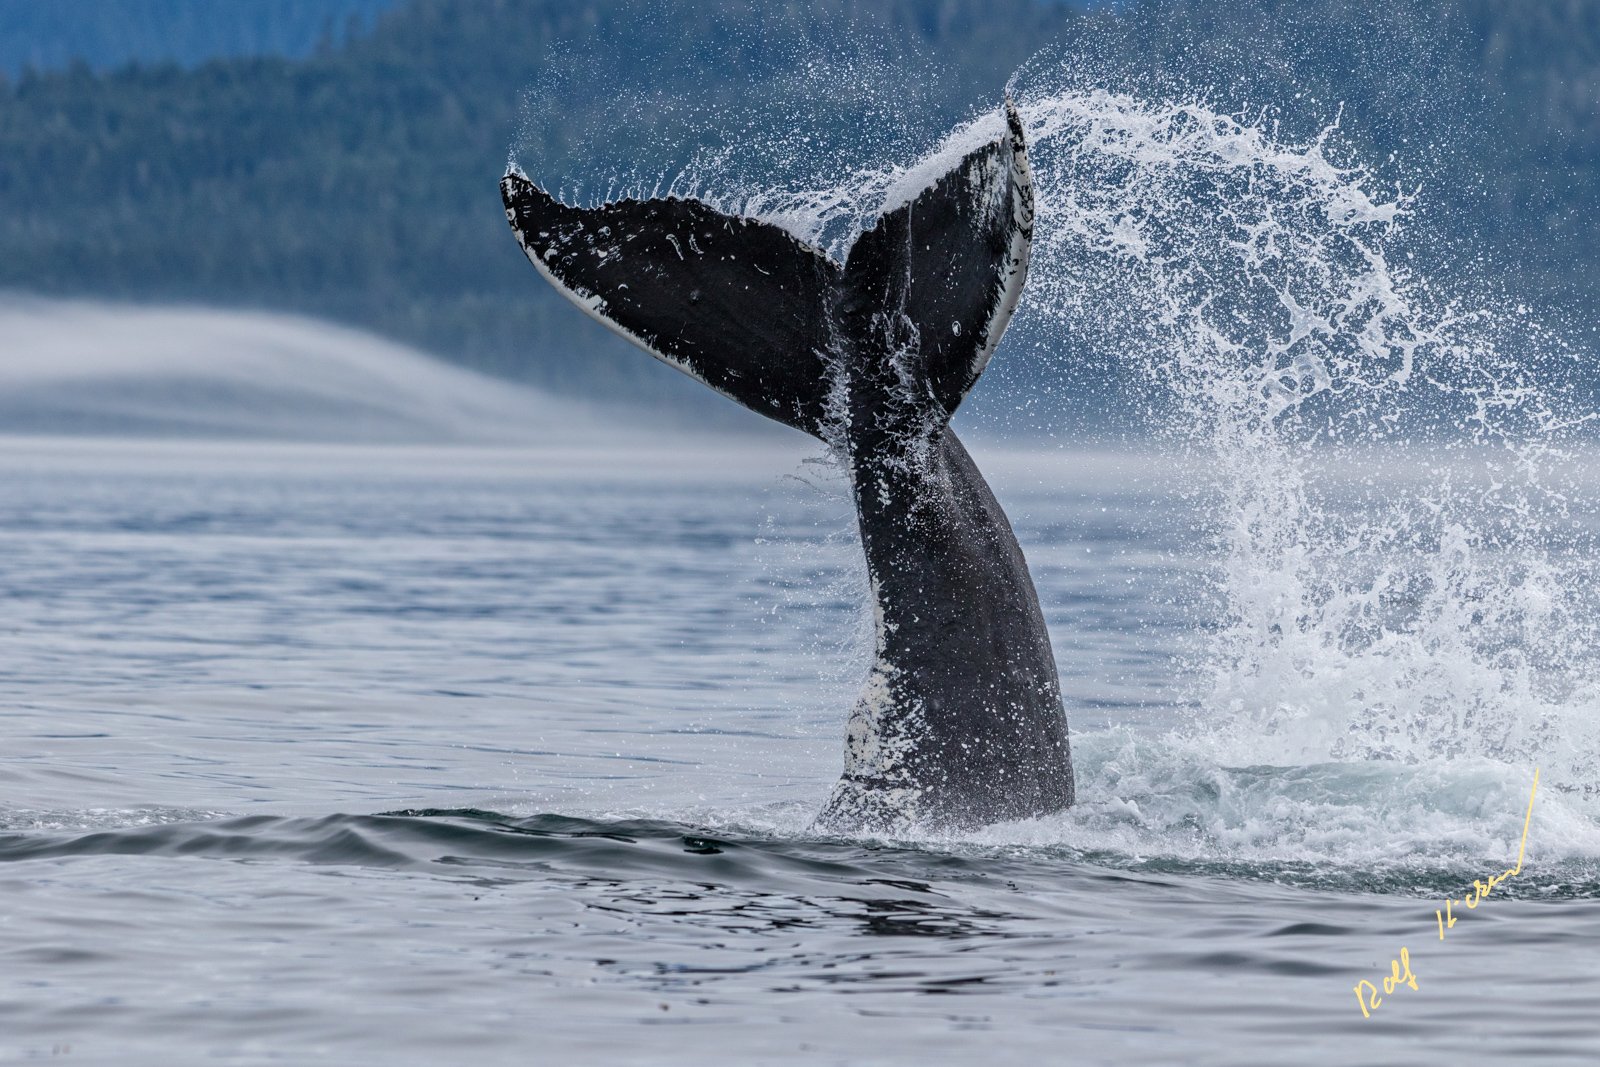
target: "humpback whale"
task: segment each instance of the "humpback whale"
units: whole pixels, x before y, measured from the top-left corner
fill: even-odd
[[[546,279],[582,309],[660,359],[748,408],[827,442],[848,465],[875,610],[875,658],[848,723],[843,774],[816,820],[823,832],[897,832],[915,827],[946,831],[1060,811],[1075,799],[1067,724],[1048,634],[1022,551],[1002,509],[948,422],[986,367],[1021,297],[1028,265],[1035,209],[1023,125],[1009,98],[1004,133],[970,151],[924,186],[887,204],[840,262],[779,227],[686,198],[624,199],[586,208],[564,204],[513,169],[500,183],[507,217],[526,256]]]

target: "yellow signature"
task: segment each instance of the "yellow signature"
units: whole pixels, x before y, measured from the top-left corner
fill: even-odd
[[[1470,910],[1476,908],[1497,886],[1522,871],[1533,806],[1538,784],[1539,771],[1536,767],[1516,866],[1482,880],[1474,880],[1472,893],[1459,901],[1447,897],[1444,909],[1435,909],[1440,940],[1444,939],[1445,931],[1454,927],[1458,919],[1453,913],[1453,905],[1460,903]],[[1418,989],[1417,979],[1411,968],[1409,949],[1402,945],[1398,957],[1391,962],[1391,973],[1381,980],[1384,996],[1390,995],[1402,985],[1414,990]],[[1384,1000],[1378,994],[1378,985],[1363,979],[1353,987],[1364,1018],[1370,1018],[1372,1013]]]

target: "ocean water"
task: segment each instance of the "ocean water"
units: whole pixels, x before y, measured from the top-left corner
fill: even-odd
[[[1328,116],[1320,131],[1191,87],[1115,77],[1082,54],[1030,63],[1010,87],[1025,121],[1039,209],[1027,292],[993,375],[1028,365],[1018,410],[987,428],[1079,439],[1063,398],[1108,379],[1128,386],[1131,453],[969,446],[1017,526],[1053,636],[1072,727],[1079,802],[1069,813],[947,837],[838,839],[809,826],[842,765],[843,724],[868,662],[868,606],[848,495],[828,461],[773,438],[707,440],[625,419],[626,438],[593,417],[349,338],[312,342],[307,324],[160,314],[112,331],[84,308],[48,308],[38,352],[12,366],[0,426],[16,433],[141,433],[168,439],[0,437],[0,1061],[386,1063],[1592,1063],[1600,1053],[1600,788],[1600,493],[1588,356],[1503,285],[1467,284],[1403,164],[1368,165]],[[861,144],[811,144],[810,93],[791,122],[756,101],[749,135],[692,158],[679,175],[532,175],[557,188],[675,190],[775,223],[839,256],[861,228],[1002,127],[988,112],[911,161],[905,137],[862,127]],[[186,441],[172,435],[345,436],[480,441],[433,446]]]
[[[842,762],[842,726],[867,656],[861,569],[842,483],[800,444],[664,438],[647,448],[406,447],[4,438],[0,457],[0,1062],[177,1063],[1253,1063],[1592,1062],[1599,1051],[1600,836],[1581,658],[1524,660],[1404,618],[1379,635],[1340,631],[1299,568],[1251,565],[1234,538],[1240,493],[1204,455],[972,449],[1017,525],[1050,623],[1072,722],[1081,804],[1062,816],[948,838],[843,840],[808,829]],[[1417,499],[1441,468],[1389,459],[1303,483],[1319,504],[1309,557],[1339,528],[1330,517]],[[1407,744],[1381,725],[1415,719],[1450,745]],[[1472,882],[1517,866],[1522,870],[1468,910]],[[1439,671],[1419,673],[1404,635],[1431,640]],[[1417,987],[1380,988],[1404,947]],[[1383,999],[1365,1018],[1354,987],[1366,979]],[[1441,940],[1436,912],[1450,897],[1456,922]]]

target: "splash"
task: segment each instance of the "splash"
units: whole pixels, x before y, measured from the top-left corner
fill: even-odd
[[[1102,91],[1036,98],[1028,109],[1042,207],[1032,306],[1053,334],[1084,337],[1163,389],[1169,403],[1154,430],[1207,457],[1215,472],[1211,518],[1223,561],[1215,578],[1223,619],[1194,651],[1202,686],[1193,734],[1225,762],[1299,764],[1329,761],[1492,759],[1524,769],[1540,762],[1563,788],[1589,794],[1600,757],[1600,690],[1592,487],[1580,477],[1581,432],[1592,420],[1568,387],[1575,354],[1518,308],[1487,297],[1452,296],[1420,266],[1407,227],[1422,224],[1404,191],[1378,189],[1369,169],[1343,162],[1336,122],[1307,143],[1282,142],[1265,122],[1217,112],[1195,101],[1151,102]]]

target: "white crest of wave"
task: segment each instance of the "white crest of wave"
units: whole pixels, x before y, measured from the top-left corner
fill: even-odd
[[[0,362],[0,432],[378,442],[526,442],[599,436],[599,421],[534,389],[452,367],[415,350],[349,328],[289,315],[194,308],[120,305],[14,296],[0,300],[0,333],[6,351]]]

